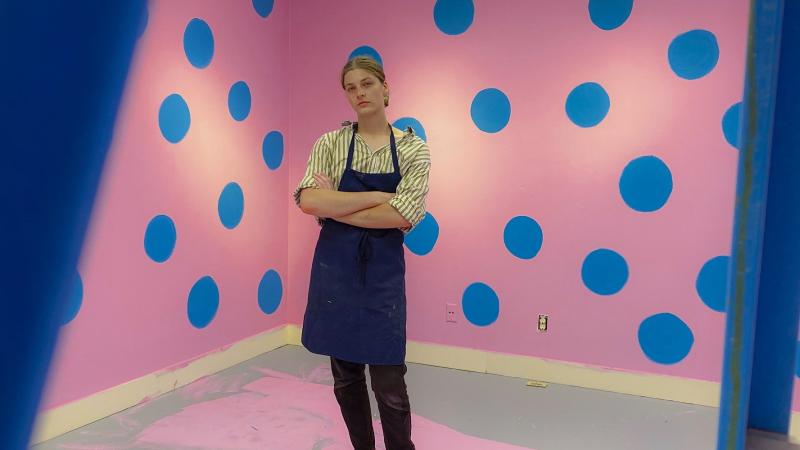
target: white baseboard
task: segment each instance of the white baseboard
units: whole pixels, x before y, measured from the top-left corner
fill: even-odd
[[[708,406],[719,407],[719,383],[676,377],[598,368],[584,365],[548,360],[527,356],[506,354],[466,348],[419,342],[408,341],[406,361],[410,362],[469,371],[515,377],[581,387]],[[300,345],[301,328],[290,323],[287,328],[288,344]]]

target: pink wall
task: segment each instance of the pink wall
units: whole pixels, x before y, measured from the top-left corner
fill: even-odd
[[[299,181],[312,143],[322,133],[354,117],[343,98],[336,76],[352,50],[366,44],[381,54],[393,94],[388,118],[414,117],[424,126],[433,160],[428,208],[441,229],[433,251],[421,257],[408,251],[409,339],[622,369],[716,381],[720,380],[725,315],[705,305],[694,286],[705,262],[730,252],[737,150],[725,141],[721,124],[724,112],[741,98],[748,12],[746,0],[637,1],[624,25],[607,32],[592,23],[585,1],[553,2],[476,2],[473,24],[462,34],[448,35],[436,27],[433,1],[412,1],[398,9],[386,2],[298,2],[292,38],[294,53],[315,56],[295,59],[292,119],[296,149],[290,156],[290,182]],[[620,174],[634,158],[655,154],[670,170],[674,188],[665,206],[653,212],[638,212],[625,204],[620,193]],[[295,208],[289,208],[290,322],[302,323],[310,262],[317,231],[314,221]],[[686,356],[674,363],[657,362],[646,355],[637,333],[645,318],[662,313],[674,314],[691,330],[693,340]],[[667,48],[678,35],[696,29],[711,31],[719,44],[719,61],[707,76],[690,80],[679,77],[670,67]],[[626,285],[615,295],[597,295],[583,284],[581,274],[584,257],[597,248],[613,249],[625,258],[630,273]],[[489,285],[499,297],[499,316],[490,326],[475,326],[460,310],[458,324],[445,324],[445,303],[461,304],[466,288],[477,281]],[[610,98],[610,111],[598,126],[583,128],[569,121],[564,102],[574,87],[589,81],[601,84]],[[502,90],[511,104],[510,121],[500,132],[482,132],[470,116],[474,96],[487,87]],[[531,216],[543,230],[542,248],[532,260],[515,257],[504,245],[504,227],[514,216]],[[541,334],[536,328],[538,314],[550,314],[550,331]],[[669,339],[655,337],[656,345],[669,347]]]
[[[391,88],[390,121],[411,116],[423,125],[433,160],[428,208],[440,228],[433,250],[422,256],[408,250],[409,339],[635,371],[719,381],[725,316],[702,301],[695,286],[704,263],[730,251],[737,150],[723,138],[722,116],[741,97],[747,20],[747,1],[636,1],[629,18],[619,27],[605,32],[591,21],[586,1],[477,3],[471,25],[463,32],[447,35],[436,21],[434,0],[394,2],[279,0],[266,18],[260,17],[250,0],[234,2],[151,0],[147,26],[138,48],[80,269],[84,290],[81,310],[64,328],[45,406],[53,407],[188,360],[284,323],[302,324],[311,258],[319,227],[296,208],[288,195],[302,174],[312,144],[319,135],[354,117],[337,83],[341,66],[356,47],[371,46],[382,56]],[[673,187],[665,205],[650,213],[629,208],[620,193],[620,174],[635,158],[654,155],[669,169]],[[707,75],[691,80],[679,77],[670,67],[668,50],[675,37],[697,28],[713,33],[719,48],[718,62]],[[593,249],[611,249],[624,257],[629,274],[623,288],[610,296],[592,292],[582,278],[582,264]],[[575,87],[588,81],[600,84],[611,99],[607,116],[594,127],[579,127],[566,116],[565,101]],[[213,276],[220,291],[219,309],[207,328],[193,327],[187,316],[187,296],[193,284],[203,275]],[[484,89],[497,88],[510,100],[508,124],[496,132],[481,131],[470,113],[474,98]],[[504,243],[504,229],[516,215],[534,218],[543,232],[542,248],[530,259],[517,258]],[[165,213],[177,224],[177,245],[168,261],[157,264],[144,252],[143,239],[149,220]],[[158,112],[164,98],[180,92],[192,113],[187,137],[173,145],[159,131]],[[211,65],[200,70],[189,63],[181,39],[192,18],[205,19],[213,32],[215,48]],[[476,281],[490,286],[498,297],[499,312],[487,326],[478,326],[461,296]],[[221,190],[233,180],[243,188],[245,207],[241,223],[231,231],[222,226],[216,210]],[[279,309],[270,315],[260,311],[257,294],[260,279],[269,268],[278,272],[284,289]],[[692,332],[690,343],[670,348],[676,329],[658,328],[667,338],[639,331],[650,316],[671,313]],[[252,109],[245,121],[235,121],[227,109],[228,89],[242,79],[252,92]],[[261,145],[266,132],[281,131],[286,150],[282,165],[273,171],[263,162]],[[459,305],[458,324],[445,323],[445,302]],[[550,315],[549,332],[536,331],[537,314]],[[676,362],[659,361],[653,355],[681,355]]]
[[[279,1],[267,18],[260,17],[249,0],[237,2],[154,0],[149,3],[149,19],[135,55],[79,270],[83,283],[82,306],[73,320],[64,325],[43,408],[50,408],[200,356],[286,322],[285,296],[277,310],[267,315],[258,305],[258,287],[263,275],[272,268],[286,284],[287,232],[286,186],[289,181],[285,163],[271,171],[262,157],[262,141],[271,130],[288,136],[290,10],[287,3]],[[192,325],[187,312],[189,293],[196,281],[207,274],[215,280],[219,293],[219,305],[212,321],[202,329]],[[187,135],[178,143],[169,143],[160,132],[159,112],[163,100],[173,92],[181,95],[189,107],[191,122]],[[175,224],[177,240],[170,258],[160,264],[147,256],[143,242],[150,219],[159,214],[169,215]],[[205,21],[213,32],[214,50],[210,64],[202,70],[191,65],[184,51],[183,39],[188,23],[196,17]],[[244,209],[239,224],[231,230],[223,226],[216,207],[223,188],[230,182],[237,182],[244,195]],[[240,79],[249,85],[252,100],[249,115],[242,121],[234,120],[228,109],[228,90]]]

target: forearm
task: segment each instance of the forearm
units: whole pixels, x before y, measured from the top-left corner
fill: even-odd
[[[300,205],[303,212],[322,218],[326,218],[346,216],[353,213],[380,205],[383,201],[378,192],[345,192],[326,189],[319,189],[307,188],[302,191],[300,197]]]
[[[365,209],[340,217],[335,217],[335,220],[347,224],[364,228],[382,229],[397,228],[405,228],[410,227],[410,223],[393,207],[387,203],[383,203],[377,206]]]

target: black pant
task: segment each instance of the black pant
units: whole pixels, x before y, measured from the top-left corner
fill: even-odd
[[[386,450],[415,450],[414,444],[411,440],[411,419],[410,406],[404,376],[407,370],[406,365],[370,365],[369,367],[372,389],[375,395],[380,415]],[[375,440],[365,374],[365,364],[349,362],[331,357],[331,365],[334,382],[334,392],[349,432],[350,438],[355,450],[375,450]]]

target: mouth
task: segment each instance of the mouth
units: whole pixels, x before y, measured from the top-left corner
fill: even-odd
[[[369,102],[366,101],[358,103],[358,106],[363,106],[369,104]]]

